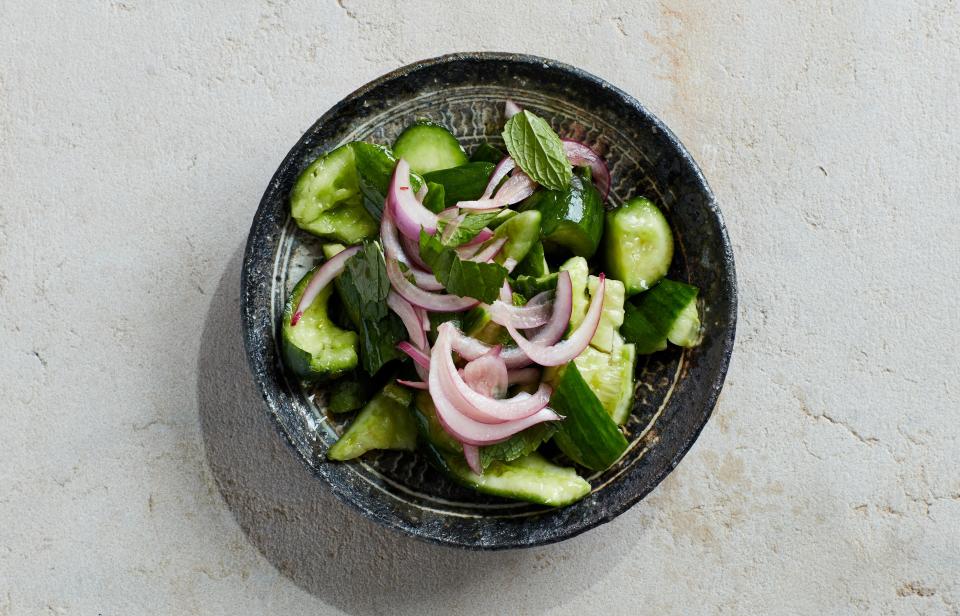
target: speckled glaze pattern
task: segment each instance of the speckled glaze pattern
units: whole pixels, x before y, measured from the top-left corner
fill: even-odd
[[[424,540],[470,548],[497,549],[532,546],[562,540],[612,519],[640,500],[679,463],[708,420],[723,382],[733,344],[736,315],[736,288],[732,253],[719,209],[699,169],[673,134],[629,95],[578,69],[551,60],[510,54],[475,53],[451,55],[406,66],[361,88],[336,105],[311,127],[285,158],[267,188],[250,231],[242,272],[242,305],[246,347],[253,375],[279,428],[308,467],[327,482],[338,497],[370,518]],[[348,464],[326,462],[325,451],[343,430],[346,419],[326,414],[324,390],[305,387],[283,371],[277,345],[283,304],[290,289],[318,258],[321,242],[297,229],[289,215],[288,194],[299,173],[316,157],[343,143],[358,139],[388,144],[414,119],[427,118],[447,125],[468,149],[484,140],[502,143],[503,101],[507,97],[547,118],[560,134],[588,143],[606,157],[614,179],[609,208],[637,195],[647,195],[661,206],[673,227],[677,248],[669,277],[697,285],[704,329],[702,345],[686,351],[676,348],[638,359],[635,407],[626,427],[630,450],[614,467],[589,476],[593,492],[571,507],[551,509],[481,495],[450,482],[416,453],[382,452]]]

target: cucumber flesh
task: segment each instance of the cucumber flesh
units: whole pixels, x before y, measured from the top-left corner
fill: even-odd
[[[328,450],[327,457],[332,460],[341,461],[355,458],[371,450],[379,449],[406,450],[412,451],[416,448],[417,430],[415,420],[408,409],[413,396],[407,389],[391,382],[363,408],[340,439]]]
[[[613,350],[615,342],[620,338],[618,331],[624,320],[625,289],[622,282],[611,278],[606,278],[604,289],[603,306],[600,321],[590,344],[595,348],[608,353]],[[599,277],[589,275],[587,285],[591,301],[599,285]]]
[[[443,169],[460,166],[468,162],[467,157],[456,138],[443,126],[430,122],[418,122],[405,129],[393,144],[393,153],[398,159],[402,158],[408,162],[412,171],[420,174],[424,174]]]
[[[635,198],[607,214],[607,235],[605,239],[607,273],[613,277],[624,282],[628,296],[650,289],[667,273],[672,259],[674,246],[672,232],[663,214],[652,202],[644,198]]]
[[[622,424],[629,415],[632,406],[636,351],[633,344],[624,344],[618,334],[615,346],[610,353],[600,351],[592,347],[585,349],[574,361],[584,380],[597,397],[604,409],[618,425]],[[546,378],[556,381],[555,374],[547,374]]]
[[[494,233],[494,240],[504,237],[508,239],[494,260],[501,265],[509,258],[518,262],[524,259],[539,237],[541,217],[540,213],[536,211],[528,211],[515,215],[497,227]]]
[[[492,320],[488,309],[482,305],[478,305],[464,314],[462,321],[464,334],[490,345],[500,344],[506,346],[514,344],[506,329]]]
[[[590,484],[576,473],[574,468],[557,466],[548,461],[539,454],[535,452],[509,462],[492,462],[482,475],[474,474],[467,466],[461,455],[441,453],[446,472],[457,481],[482,493],[515,499],[553,507],[566,506],[579,500],[590,493]]]
[[[414,398],[413,408],[419,434],[425,442],[438,452],[451,454],[462,457],[463,453],[462,445],[444,430],[437,417],[435,406],[428,392],[424,391],[419,391]]]
[[[560,271],[568,271],[571,279],[573,302],[569,327],[569,332],[577,328],[584,318],[587,311],[589,302],[586,291],[589,275],[589,267],[585,258],[577,256],[569,259],[559,267]]]
[[[559,382],[551,397],[550,406],[564,417],[554,438],[555,442],[565,454],[577,463],[592,470],[604,470],[617,461],[627,448],[628,443],[615,422],[604,408],[597,396],[581,376],[575,361],[567,364],[559,378]]]
[[[282,348],[286,367],[302,378],[313,382],[336,377],[356,367],[358,359],[357,353],[358,339],[356,332],[341,329],[331,321],[328,312],[328,304],[333,288],[332,283],[323,289],[304,313],[296,326],[291,326],[290,322],[293,311],[315,270],[311,270],[298,282],[289,298],[283,315],[282,338]]]
[[[621,333],[627,341],[636,344],[637,352],[643,354],[652,353],[664,349],[668,340],[680,346],[694,346],[700,342],[700,322],[696,304],[698,289],[694,286],[666,279],[664,279],[652,289],[639,296],[635,302],[627,304]]]
[[[353,149],[347,144],[336,149],[316,160],[303,171],[295,183],[290,195],[291,213],[299,227],[315,235],[336,240],[348,244],[354,244],[377,232],[377,223],[364,208],[355,165]]]

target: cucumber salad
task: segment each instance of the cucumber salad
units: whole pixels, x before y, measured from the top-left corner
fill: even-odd
[[[333,461],[348,461],[373,450],[418,450],[455,481],[481,492],[551,506],[571,504],[591,492],[586,477],[612,466],[629,447],[622,428],[633,408],[636,356],[664,350],[668,344],[696,346],[700,331],[696,287],[664,278],[673,258],[674,238],[666,218],[652,201],[638,195],[617,208],[607,202],[612,180],[603,158],[589,146],[560,137],[545,119],[508,101],[502,135],[506,151],[491,142],[480,145],[469,156],[453,134],[439,124],[420,120],[404,130],[391,147],[354,141],[324,154],[303,170],[290,194],[291,215],[301,229],[324,239],[322,262],[304,276],[289,296],[282,322],[282,347],[285,366],[301,380],[322,385],[324,410],[329,413],[359,412],[326,456]]]

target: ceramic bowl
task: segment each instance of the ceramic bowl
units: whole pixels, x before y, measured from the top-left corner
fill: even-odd
[[[251,226],[242,271],[242,304],[245,345],[254,378],[279,429],[308,468],[343,501],[368,518],[414,537],[446,545],[483,549],[519,548],[561,541],[612,519],[643,499],[679,462],[707,423],[723,383],[734,340],[736,313],[736,289],[732,252],[719,208],[699,168],[672,132],[634,98],[610,84],[575,67],[539,57],[499,53],[459,53],[408,65],[365,85],[328,110],[292,148],[269,183]],[[632,416],[625,427],[631,447],[618,463],[604,472],[588,474],[593,492],[575,505],[553,509],[481,495],[452,483],[416,453],[381,452],[350,463],[326,462],[325,453],[348,421],[324,412],[324,390],[303,386],[284,370],[277,352],[282,311],[289,290],[318,257],[320,241],[297,229],[289,214],[288,195],[299,173],[318,156],[344,143],[360,139],[388,145],[412,121],[425,117],[448,126],[468,150],[485,140],[500,142],[506,97],[546,118],[560,134],[590,144],[606,158],[614,177],[609,208],[639,194],[651,198],[663,209],[674,231],[677,249],[669,276],[700,287],[699,305],[704,328],[702,345],[686,350],[671,346],[668,350],[639,358],[636,375],[637,393]]]

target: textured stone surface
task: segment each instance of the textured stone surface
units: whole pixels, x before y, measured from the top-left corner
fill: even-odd
[[[0,459],[0,614],[281,613],[637,613],[960,613],[960,447],[957,321],[960,136],[955,111],[960,95],[960,14],[954,2],[810,3],[776,6],[765,3],[521,3],[495,11],[482,3],[447,9],[422,1],[395,10],[390,2],[150,3],[128,0],[77,4],[0,2],[0,372],[5,440]],[[242,357],[237,303],[240,253],[252,212],[279,159],[319,114],[349,91],[397,65],[458,49],[506,49],[555,57],[597,74],[633,93],[672,127],[697,157],[720,200],[736,250],[741,303],[738,344],[719,409],[690,454],[650,497],[612,523],[562,544],[518,553],[466,554],[402,539],[359,518],[325,493],[290,453],[263,414]]]

